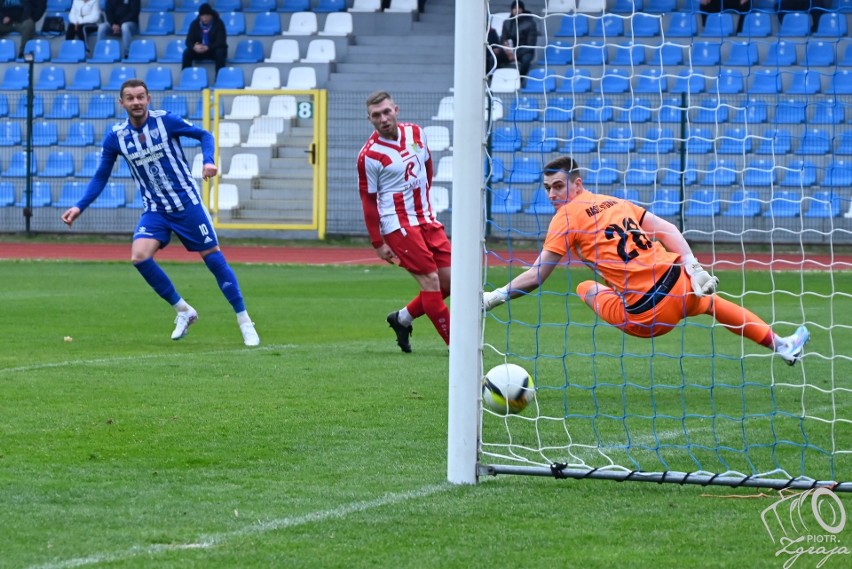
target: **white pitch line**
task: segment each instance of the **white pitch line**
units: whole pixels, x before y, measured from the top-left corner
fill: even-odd
[[[334,508],[310,513],[299,516],[282,518],[258,522],[236,531],[199,537],[194,543],[174,544],[158,544],[147,546],[134,546],[122,551],[99,553],[77,558],[56,561],[40,565],[31,566],[27,569],[69,569],[82,566],[121,561],[140,556],[148,556],[171,551],[198,549],[206,549],[220,545],[231,539],[320,522],[336,518],[343,518],[354,513],[358,513],[388,505],[395,505],[413,499],[424,498],[448,490],[453,487],[448,483],[425,486],[421,488],[404,492],[386,494],[373,500],[352,503]]]

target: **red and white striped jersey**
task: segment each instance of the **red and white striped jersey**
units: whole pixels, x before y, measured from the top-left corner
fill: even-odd
[[[429,223],[438,223],[430,199],[430,192],[433,172],[431,154],[421,127],[412,123],[398,123],[399,140],[384,139],[375,131],[360,152],[357,160],[360,192],[368,231],[374,247],[380,246],[383,241],[381,237],[399,229]]]

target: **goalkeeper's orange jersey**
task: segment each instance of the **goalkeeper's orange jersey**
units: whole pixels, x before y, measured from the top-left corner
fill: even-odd
[[[649,239],[641,229],[641,223],[646,213],[645,209],[628,201],[584,190],[558,210],[551,221],[543,248],[564,257],[573,255],[591,266],[614,289],[626,295],[625,302],[630,303],[634,294],[640,296],[653,289],[658,282],[678,259],[678,254],[667,251],[660,242]]]

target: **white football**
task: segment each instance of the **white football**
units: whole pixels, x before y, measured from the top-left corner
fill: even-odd
[[[495,412],[502,414],[517,414],[524,410],[535,397],[535,388],[533,380],[529,373],[523,368],[515,364],[506,363],[497,366],[488,371],[482,381],[482,399],[485,406]]]

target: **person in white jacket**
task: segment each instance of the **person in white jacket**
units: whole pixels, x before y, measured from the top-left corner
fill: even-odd
[[[99,0],[74,0],[69,13],[69,21],[66,36],[67,40],[75,39],[86,40],[87,28],[96,29],[101,19],[101,11]]]

